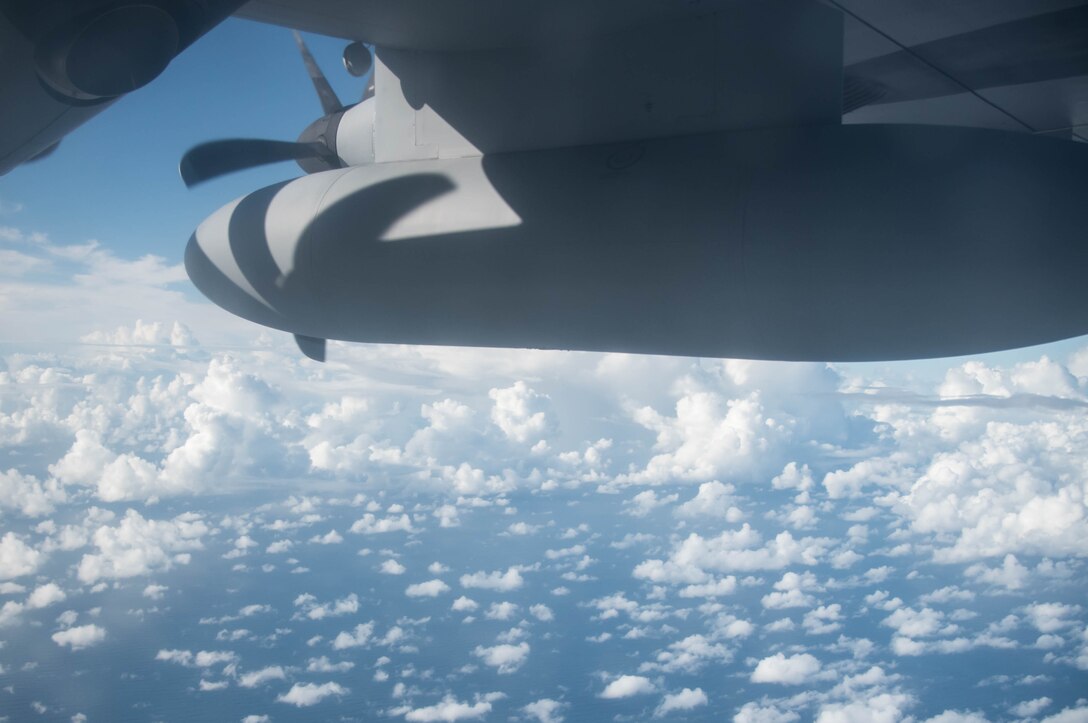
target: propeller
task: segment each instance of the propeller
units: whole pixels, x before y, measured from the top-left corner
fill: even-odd
[[[296,30],[293,35],[313,85],[317,93],[323,110],[326,115],[330,115],[345,109],[325,76],[316,62],[298,31]]]
[[[237,171],[283,161],[308,159],[326,159],[332,151],[322,142],[297,142],[255,139],[224,139],[200,144],[187,151],[180,160],[179,169],[183,182],[190,188],[205,181]]]
[[[340,168],[345,166],[335,151],[334,136],[340,117],[347,108],[340,101],[298,32],[294,31],[295,40],[321,105],[324,115],[305,129],[296,141],[284,141],[257,139],[226,139],[201,143],[189,149],[178,164],[183,183],[190,188],[201,183],[233,172],[289,160],[297,161],[305,171],[310,172]],[[361,46],[369,57],[369,50],[359,43],[353,43],[349,48],[357,57]],[[374,95],[372,78],[364,93],[363,101]],[[355,58],[355,68],[359,67],[361,61]]]

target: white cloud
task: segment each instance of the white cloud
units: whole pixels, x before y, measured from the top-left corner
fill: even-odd
[[[321,684],[309,683],[301,684],[295,683],[288,692],[277,697],[275,701],[290,704],[300,707],[308,707],[319,703],[326,698],[332,696],[342,696],[350,693],[348,689],[334,682],[328,682]]]
[[[1032,625],[1041,633],[1052,633],[1074,624],[1073,618],[1081,611],[1081,606],[1058,603],[1034,603],[1025,607],[1024,611]]]
[[[524,581],[517,567],[510,567],[505,572],[499,571],[486,572],[482,571],[460,576],[460,583],[462,587],[494,590],[506,592],[520,588]]]
[[[702,516],[718,518],[730,523],[736,523],[743,519],[744,515],[740,508],[736,506],[735,489],[732,485],[727,485],[715,480],[708,482],[702,483],[696,495],[688,501],[677,507],[674,513],[679,517],[692,518]]]
[[[508,439],[521,443],[532,442],[553,437],[556,432],[556,424],[549,414],[549,399],[530,388],[522,381],[518,381],[512,387],[500,389],[494,388],[489,391],[489,397],[495,402],[491,412],[491,421],[499,427]]]
[[[0,540],[0,580],[15,578],[35,573],[45,561],[45,555],[25,543],[12,532],[6,532]]]
[[[599,697],[606,699],[620,699],[637,695],[650,694],[656,692],[657,688],[651,680],[643,676],[631,675],[621,675],[606,686]]]
[[[750,392],[739,398],[728,399],[717,390],[697,389],[688,392],[675,403],[676,417],[667,417],[648,406],[634,411],[634,421],[657,435],[656,449],[661,451],[648,461],[644,469],[618,477],[620,482],[657,484],[673,481],[704,481],[727,476],[766,473],[783,465],[778,452],[790,439],[792,433],[780,420],[768,418],[760,392]]]
[[[787,572],[774,586],[775,592],[769,593],[762,598],[762,606],[769,609],[783,609],[803,607],[810,607],[815,604],[815,598],[807,591],[817,591],[821,589],[814,575],[810,572],[801,573]]]
[[[385,560],[380,567],[380,571],[384,574],[393,575],[400,575],[404,573],[407,568],[396,560],[391,558]]]
[[[332,663],[327,656],[321,656],[317,658],[311,658],[308,662],[306,668],[307,672],[325,673],[340,672],[346,672],[354,668],[355,664],[350,661],[343,661],[336,663]]]
[[[1048,716],[1040,721],[1040,723],[1088,723],[1088,707],[1082,701],[1078,701],[1077,707],[1066,708],[1058,713]]]
[[[435,597],[451,590],[450,586],[440,579],[433,579],[425,582],[409,585],[406,589],[405,594],[410,597]]]
[[[155,656],[155,660],[167,662],[171,662],[186,666],[192,665],[193,659],[193,654],[190,650],[170,649],[160,649]]]
[[[669,645],[667,649],[657,652],[654,663],[643,663],[640,667],[640,672],[659,670],[665,672],[682,672],[690,674],[698,672],[707,664],[712,662],[723,663],[731,662],[733,656],[732,651],[721,643],[713,642],[700,634],[693,634]]]
[[[782,472],[771,480],[773,489],[797,489],[803,492],[812,488],[814,483],[811,471],[806,463],[799,466],[797,462],[790,461],[784,468]]]
[[[367,513],[351,525],[350,532],[358,534],[380,534],[399,531],[408,532],[414,532],[410,518],[406,513],[396,517],[377,518],[374,514]]]
[[[170,590],[168,586],[156,584],[149,584],[143,589],[142,596],[152,600],[159,600],[163,599],[165,591]]]
[[[682,598],[702,597],[711,598],[719,597],[734,594],[737,588],[737,579],[732,575],[718,579],[713,579],[705,583],[688,585],[680,590],[679,595]]]
[[[202,668],[207,668],[222,664],[231,664],[237,662],[238,658],[237,654],[231,651],[198,651],[193,658],[193,661],[196,666]]]
[[[334,529],[321,536],[315,536],[309,540],[310,543],[315,544],[329,545],[332,544],[338,544],[343,542],[343,537]]]
[[[982,563],[977,563],[968,567],[965,571],[967,577],[982,583],[1002,587],[1009,590],[1018,590],[1024,587],[1029,577],[1029,570],[1020,564],[1016,556],[1011,553],[1005,556],[1000,567],[991,568]]]
[[[653,510],[674,503],[680,496],[676,493],[669,495],[663,495],[659,498],[653,489],[641,491],[624,504],[628,513],[636,517],[644,517],[650,514]]]
[[[268,682],[286,679],[286,673],[282,667],[277,665],[266,667],[262,669],[240,675],[238,681],[239,686],[246,688],[252,688],[260,686]]]
[[[455,611],[465,611],[470,612],[476,610],[478,607],[478,603],[471,599],[465,596],[460,596],[455,600],[451,606],[451,609]]]
[[[562,712],[566,707],[566,703],[547,698],[542,698],[524,706],[522,709],[526,714],[533,717],[539,723],[563,723],[565,718]]]
[[[332,642],[332,647],[337,650],[365,646],[370,640],[374,630],[374,624],[372,621],[367,623],[356,625],[353,630],[340,632]]]
[[[13,509],[28,517],[39,517],[52,513],[56,505],[67,501],[67,495],[61,484],[55,479],[50,479],[43,483],[31,475],[24,475],[14,469],[0,472],[0,508]]]
[[[750,677],[751,682],[793,685],[799,685],[808,681],[821,672],[822,667],[818,659],[811,655],[806,653],[787,656],[781,653],[760,659]]]
[[[794,538],[790,532],[782,532],[765,543],[758,532],[745,523],[739,530],[725,530],[716,537],[707,538],[695,532],[675,546],[667,561],[652,559],[642,562],[635,568],[634,576],[657,582],[695,584],[706,582],[708,571],[731,572],[780,569],[795,564],[814,565],[823,558],[831,541],[825,538]]]
[[[481,659],[486,665],[497,668],[497,672],[501,674],[509,674],[518,670],[528,658],[530,647],[528,643],[522,642],[516,645],[506,644],[501,644],[489,647],[477,646],[472,653]]]
[[[744,704],[733,718],[734,723],[793,723],[801,719],[796,712],[789,710],[782,710],[774,705],[762,705],[750,702]],[[857,723],[863,723],[860,719]]]
[[[66,594],[56,583],[47,583],[36,588],[28,597],[26,603],[28,608],[35,609],[43,608],[63,601],[67,598]]]
[[[427,723],[439,722],[444,723],[454,723],[461,720],[481,719],[492,711],[492,705],[488,695],[472,704],[459,701],[451,696],[446,696],[442,701],[434,705],[414,709],[410,709],[405,712],[405,719],[412,722]]]
[[[294,545],[293,541],[285,539],[283,540],[278,540],[268,545],[265,551],[268,554],[283,554],[289,551]]]
[[[1049,697],[1044,696],[1037,698],[1023,701],[1009,708],[1009,711],[1014,715],[1023,718],[1032,718],[1036,717],[1044,710],[1050,706],[1053,702]]]
[[[507,601],[492,603],[485,615],[489,619],[500,620],[504,621],[509,620],[514,616],[519,608],[517,604]]]
[[[67,646],[74,650],[80,650],[98,644],[106,638],[106,629],[94,624],[69,628],[52,634],[51,638],[59,646]]]
[[[809,634],[827,634],[841,629],[843,617],[841,613],[842,606],[836,603],[825,606],[820,606],[806,613],[803,619],[802,625]]]
[[[549,622],[554,620],[554,613],[547,605],[541,604],[535,604],[530,606],[529,611],[534,617],[543,622]]]
[[[858,720],[874,723],[895,723],[903,718],[904,712],[915,702],[910,695],[899,693],[880,693],[864,699],[843,703],[830,703],[822,706],[816,719],[817,723],[853,723]]]
[[[296,597],[293,605],[301,610],[298,614],[312,620],[319,620],[331,617],[337,617],[357,613],[360,607],[359,598],[356,592],[328,603],[319,603],[313,595],[306,593]]]
[[[666,694],[654,713],[655,717],[662,717],[674,711],[684,711],[691,710],[697,707],[707,705],[709,699],[701,688],[685,688],[676,693]]]
[[[201,517],[192,513],[185,513],[170,520],[148,520],[130,508],[117,526],[102,525],[93,533],[93,541],[99,552],[84,555],[79,564],[78,577],[82,582],[93,583],[101,579],[120,579],[138,576],[172,568],[174,564],[188,562],[187,551],[203,549],[202,538],[210,530]]]
[[[5,602],[0,608],[0,628],[10,626],[19,620],[21,613],[25,610],[26,606],[22,603],[10,600]]]

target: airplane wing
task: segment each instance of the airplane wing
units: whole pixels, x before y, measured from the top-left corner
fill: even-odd
[[[969,126],[1044,133],[1088,142],[1088,15],[1088,4],[1082,0],[950,0],[938,3],[927,0],[826,0],[825,4],[843,12],[844,123],[908,123]],[[573,35],[605,35],[625,28],[668,23],[691,13],[711,14],[715,8],[736,3],[669,0],[627,0],[618,13],[616,3],[568,0],[253,0],[240,11],[241,16],[330,35],[364,40],[382,48],[417,51],[420,56],[437,51],[477,52],[498,47],[560,47]],[[670,49],[651,42],[645,48],[646,57],[659,56]],[[428,92],[457,94],[448,85]],[[643,77],[649,85],[655,80],[651,69]],[[430,103],[429,96],[416,101]]]
[[[836,122],[844,110],[843,122],[944,124],[996,128],[1088,140],[1088,2],[1084,0],[830,0],[813,4],[811,26],[764,26],[756,11],[747,26],[713,21],[718,10],[765,4],[754,0],[626,0],[620,3],[586,0],[251,0],[7,0],[0,7],[0,174],[50,151],[65,134],[105,108],[119,96],[152,80],[171,58],[230,14],[308,31],[368,42],[378,47],[378,80],[396,87],[398,99],[385,102],[381,121],[404,129],[405,139],[390,146],[388,158],[436,157],[744,127]],[[92,46],[108,38],[129,72],[110,74]],[[706,43],[683,42],[692,33],[717,33],[717,52],[705,54]],[[830,81],[842,85],[842,104],[832,109],[822,91]],[[737,73],[736,58],[743,57],[753,73]],[[816,62],[783,66],[793,56]],[[775,100],[766,106],[767,86],[776,88]],[[118,32],[134,41],[118,47]],[[824,27],[832,14],[839,30]]]

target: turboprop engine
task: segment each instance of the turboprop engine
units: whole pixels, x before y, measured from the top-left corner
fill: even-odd
[[[918,126],[843,126],[739,132],[650,141],[622,147],[596,146],[458,159],[379,164],[322,172],[255,192],[217,211],[195,231],[184,257],[190,278],[207,297],[236,315],[310,339],[589,350],[790,360],[875,360],[951,356],[1029,345],[1088,333],[1088,243],[1088,148],[1059,140],[986,130]]]
[[[256,191],[221,208],[195,230],[184,255],[189,277],[210,300],[242,318],[292,333],[307,356],[324,360],[325,340],[607,351],[781,360],[856,361],[954,356],[1027,346],[1088,333],[1088,146],[1045,136],[976,128],[912,125],[842,125],[841,107],[869,103],[881,89],[843,82],[841,17],[825,5],[798,0],[769,0],[578,40],[573,48],[491,48],[469,52],[392,49],[377,54],[378,94],[345,110],[299,40],[325,114],[295,141],[224,141],[195,148],[181,162],[187,183],[272,160],[297,159],[309,175]],[[667,107],[643,101],[645,76],[627,66],[652,41],[664,48],[651,68]],[[368,66],[355,47],[347,67]],[[571,69],[593,67],[598,74],[584,79]]]

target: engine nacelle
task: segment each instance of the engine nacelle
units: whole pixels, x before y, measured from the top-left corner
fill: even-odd
[[[215,213],[197,229],[186,250],[186,269],[199,290],[223,308],[253,321],[314,339],[450,345],[570,349],[783,360],[856,361],[951,356],[1033,345],[1088,333],[1088,203],[1088,145],[1006,132],[948,127],[855,125],[758,130],[479,157],[379,163],[316,174],[255,192]]]

